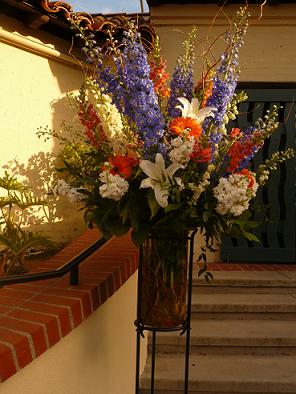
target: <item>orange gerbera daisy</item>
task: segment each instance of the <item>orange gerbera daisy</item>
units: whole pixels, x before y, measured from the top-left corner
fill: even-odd
[[[178,117],[173,119],[170,123],[169,127],[170,131],[177,135],[180,135],[184,133],[184,132],[188,132],[188,136],[193,136],[197,138],[201,135],[202,131],[202,129],[200,125],[195,119],[188,117]]]

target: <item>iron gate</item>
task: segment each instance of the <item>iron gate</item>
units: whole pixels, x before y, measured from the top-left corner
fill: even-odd
[[[256,213],[254,219],[262,221],[262,225],[253,231],[262,243],[251,242],[242,238],[224,237],[221,248],[221,257],[222,261],[253,262],[296,263],[296,179],[295,158],[281,165],[279,169],[272,172],[269,183],[259,191],[255,201],[255,205],[269,207],[265,214]],[[247,92],[249,97],[247,102],[241,104],[239,108],[240,113],[234,127],[238,127],[242,130],[254,123],[257,118],[262,117],[273,105],[282,106],[279,112],[280,127],[271,138],[270,141],[266,141],[264,148],[255,155],[252,165],[255,170],[266,158],[271,156],[277,150],[284,150],[289,147],[296,148],[295,110],[296,92],[295,84],[284,85],[275,84],[271,87],[264,84],[250,88],[242,86],[240,87]]]

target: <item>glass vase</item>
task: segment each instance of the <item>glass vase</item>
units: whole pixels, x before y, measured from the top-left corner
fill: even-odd
[[[187,276],[187,268],[188,262],[187,253],[187,249],[188,240],[187,235],[175,236],[171,236],[167,234],[150,235],[141,247],[140,260],[141,258],[141,286],[140,290],[141,302],[141,308],[140,315],[142,324],[148,328],[171,329],[181,327],[186,320]]]

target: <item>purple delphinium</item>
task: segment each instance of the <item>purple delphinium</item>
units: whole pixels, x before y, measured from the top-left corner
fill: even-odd
[[[170,85],[170,96],[168,102],[168,115],[173,118],[181,115],[181,110],[178,108],[175,107],[181,103],[178,100],[179,97],[184,97],[191,101],[193,96],[193,73],[192,66],[184,70],[182,66],[178,62],[175,68]]]
[[[210,138],[213,143],[218,143],[222,137],[218,130],[223,127],[225,122],[224,119],[236,89],[239,73],[238,53],[241,46],[243,45],[248,23],[247,21],[248,13],[242,9],[234,21],[232,33],[227,33],[225,39],[228,44],[229,48],[220,58],[221,62],[213,79],[213,87],[211,96],[207,100],[206,106],[212,106],[217,108],[213,117],[205,119],[202,130],[207,131],[210,125],[214,126],[216,133],[211,134]]]
[[[116,106],[119,111],[123,113],[124,111],[124,107],[122,103],[122,98],[125,94],[125,91],[118,78],[117,73],[113,72],[110,66],[104,67],[103,64],[98,68],[98,75],[97,82],[99,86],[103,86],[107,93],[111,93],[113,102]],[[114,58],[115,64],[119,59]]]
[[[163,115],[159,107],[157,95],[154,90],[154,85],[150,78],[150,67],[148,61],[146,52],[140,40],[139,34],[128,31],[123,41],[124,48],[120,56],[114,59],[116,68],[116,74],[111,72],[108,68],[100,71],[99,78],[103,80],[106,85],[106,90],[112,94],[113,100],[118,109],[134,123],[138,134],[143,142],[144,148],[144,156],[149,157],[158,152],[165,154],[165,149],[159,141],[162,137],[164,132],[165,123]]]
[[[180,104],[178,100],[179,97],[184,97],[191,101],[193,96],[193,89],[194,85],[193,76],[194,50],[195,47],[196,27],[194,27],[187,37],[183,44],[184,48],[184,53],[178,57],[177,63],[173,73],[170,85],[170,96],[168,102],[168,115],[171,117],[177,117],[181,115],[181,110],[175,107]]]
[[[253,158],[254,156],[262,146],[262,142],[261,144],[257,142],[258,143],[254,143],[254,145],[251,150],[251,153],[242,160],[239,164],[238,171],[240,171],[244,169],[244,168],[248,168],[250,166],[250,162]],[[253,126],[250,126],[243,132],[244,136],[243,143],[246,141],[250,141],[254,140],[253,137],[253,133],[258,130]]]

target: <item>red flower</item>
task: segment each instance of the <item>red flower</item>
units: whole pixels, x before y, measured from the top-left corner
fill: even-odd
[[[212,155],[211,148],[212,147],[208,147],[204,148],[197,143],[199,142],[196,142],[193,148],[193,151],[190,157],[191,157],[191,160],[197,163],[209,163],[211,160]]]
[[[241,130],[238,128],[232,128],[230,133],[230,137],[234,139],[235,138],[241,136]]]
[[[92,104],[85,106],[81,105],[80,110],[78,114],[81,124],[85,126],[85,134],[91,144],[97,147],[100,145],[101,141],[106,139],[103,129],[101,125],[101,121],[98,116]]]
[[[185,131],[189,131],[188,135],[197,138],[201,135],[202,131],[202,129],[198,122],[194,119],[189,117],[188,118],[178,117],[173,119],[170,123],[169,127],[170,131],[177,135],[183,134]]]
[[[113,175],[119,175],[124,178],[126,179],[130,177],[132,173],[132,168],[136,166],[139,160],[135,158],[136,157],[128,156],[117,155],[108,159],[109,163],[111,167],[110,172]],[[106,166],[103,166],[102,171],[106,170]]]
[[[244,169],[240,171],[240,174],[244,175],[249,179],[249,183],[248,188],[251,189],[252,189],[253,186],[255,182],[254,176],[252,174],[248,169]]]
[[[253,150],[256,145],[250,140],[245,140],[247,141],[236,141],[231,147],[228,152],[228,156],[230,157],[229,167],[228,167],[227,171],[232,173],[236,171],[240,164],[242,160],[252,154]]]
[[[151,62],[150,65],[150,78],[152,81],[154,85],[154,89],[156,93],[157,94],[162,97],[168,97],[170,92],[169,88],[165,86],[166,82],[169,77],[169,74],[165,72],[166,66],[166,62],[161,58],[157,65],[155,62]]]

